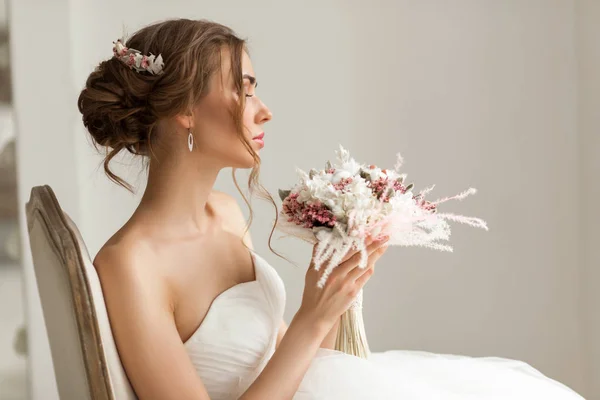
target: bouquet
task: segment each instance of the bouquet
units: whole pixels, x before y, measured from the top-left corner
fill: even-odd
[[[399,154],[394,169],[381,169],[374,165],[363,165],[351,158],[349,152],[340,146],[336,163],[327,162],[325,169],[319,170],[313,169],[308,173],[298,170],[300,180],[291,190],[278,190],[283,204],[277,229],[285,233],[317,245],[314,256],[314,269],[325,268],[317,285],[322,288],[331,272],[340,262],[349,250],[361,251],[360,268],[366,267],[368,256],[365,243],[368,238],[378,239],[389,235],[388,245],[419,246],[445,251],[452,251],[452,247],[442,241],[448,241],[451,233],[449,222],[457,222],[488,230],[486,223],[478,218],[440,212],[439,206],[450,200],[461,200],[477,191],[471,188],[455,196],[442,198],[434,201],[426,200],[425,196],[433,190],[434,185],[415,194],[413,184],[406,183],[406,174],[401,174],[402,158]],[[362,290],[348,311],[343,314],[336,342],[336,349],[364,358],[368,357],[369,351],[362,319]]]

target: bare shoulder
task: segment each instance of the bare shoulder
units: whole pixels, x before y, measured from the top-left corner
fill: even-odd
[[[243,239],[245,243],[248,247],[252,248],[249,232],[247,232],[247,221],[236,199],[230,195],[220,191],[212,190],[209,201],[211,206],[223,221],[224,227],[236,235]]]
[[[167,285],[155,264],[157,258],[151,244],[147,242],[128,235],[122,235],[116,239],[112,238],[98,253],[93,263],[101,282],[105,296],[110,296],[125,300],[133,293],[141,295],[145,293],[151,293],[166,303],[170,302],[168,296]]]
[[[119,233],[114,236],[103,246],[94,259],[94,265],[99,272],[106,272],[116,270],[124,273],[139,268],[147,260],[152,260],[152,247],[142,239],[138,238],[132,233]]]
[[[131,235],[131,231],[126,235],[119,234],[111,239],[98,254],[94,263],[100,279],[113,334],[122,363],[139,399],[209,399],[208,395],[190,360],[178,331],[167,281],[161,273],[161,269],[151,242],[140,235]]]

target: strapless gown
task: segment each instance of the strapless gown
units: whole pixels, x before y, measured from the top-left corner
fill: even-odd
[[[478,358],[411,351],[390,351],[372,354],[369,360],[365,360],[332,350],[320,349],[311,364],[293,400],[356,400],[361,399],[442,400],[526,400],[582,400],[581,396],[566,386],[545,376],[524,362],[494,357]],[[237,400],[259,375],[275,351],[277,331],[284,312],[285,292],[283,283],[277,273],[264,259],[253,253],[256,280],[236,285],[219,295],[213,302],[203,322],[197,330],[185,343],[187,351],[212,400]]]

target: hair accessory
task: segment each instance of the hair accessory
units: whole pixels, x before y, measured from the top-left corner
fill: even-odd
[[[114,44],[113,50],[114,56],[126,65],[138,72],[148,72],[153,75],[159,75],[163,73],[164,62],[161,55],[156,56],[152,54],[148,55],[143,55],[139,50],[128,48],[124,45],[122,39],[118,39]]]

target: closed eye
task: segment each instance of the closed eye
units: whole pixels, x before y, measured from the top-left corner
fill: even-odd
[[[255,77],[248,74],[244,74],[243,77],[244,81],[244,85],[246,89],[246,92],[245,97],[248,98],[254,97],[255,94],[250,92],[250,90],[254,89],[255,90],[257,86],[257,81]]]
[[[244,80],[248,80],[251,86],[252,85],[255,89],[258,85],[258,83],[255,77],[251,75],[247,74],[244,74],[243,77]]]

